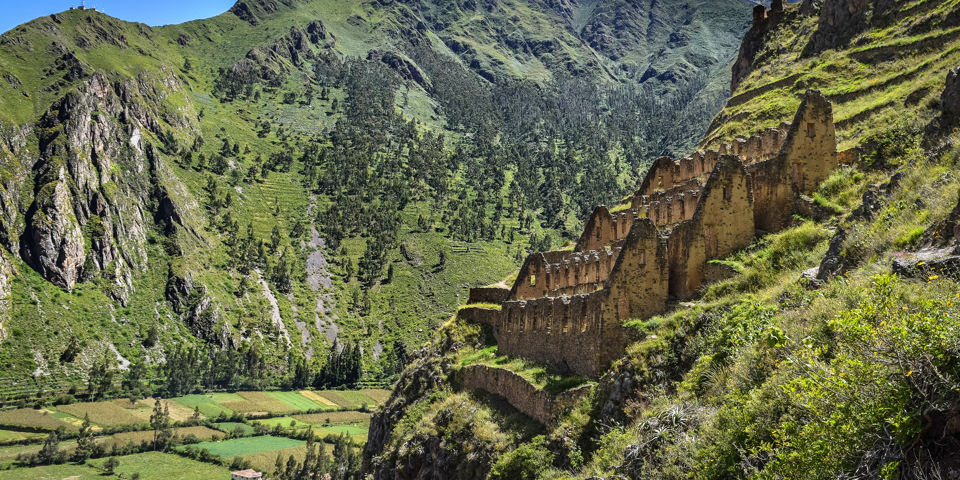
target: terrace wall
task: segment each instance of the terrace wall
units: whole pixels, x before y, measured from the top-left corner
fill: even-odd
[[[536,387],[520,375],[507,369],[482,365],[471,365],[460,369],[457,375],[461,388],[468,390],[481,389],[495,395],[503,397],[516,409],[543,424],[549,426],[554,418],[565,410],[574,407],[584,395],[588,393],[592,387],[588,385],[577,387],[554,395]]]

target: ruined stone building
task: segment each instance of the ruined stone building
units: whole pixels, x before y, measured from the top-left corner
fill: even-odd
[[[631,319],[645,319],[665,312],[668,299],[690,299],[711,276],[709,260],[721,259],[750,245],[758,232],[774,232],[787,227],[803,194],[810,194],[837,166],[836,141],[831,104],[817,91],[809,91],[792,121],[767,130],[761,135],[722,144],[719,149],[700,152],[680,160],[665,157],[657,159],[628,203],[611,210],[601,205],[594,210],[574,250],[535,253],[527,257],[511,289],[477,289],[471,292],[471,302],[498,303],[501,310],[468,308],[461,311],[466,318],[492,326],[498,345],[498,353],[550,364],[563,371],[595,378],[622,354],[630,338],[622,323]]]

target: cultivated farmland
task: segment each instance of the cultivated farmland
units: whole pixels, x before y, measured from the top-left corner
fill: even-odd
[[[283,437],[263,436],[251,437],[215,442],[205,442],[191,446],[196,449],[206,449],[213,455],[228,458],[264,452],[268,452],[301,446],[307,443],[303,441]]]
[[[341,412],[335,412],[315,414],[309,414],[295,415],[294,418],[306,423],[316,425],[363,422],[368,422],[371,416],[367,413],[351,411],[345,411]]]
[[[264,392],[240,392],[238,396],[242,397],[242,401],[221,402],[222,406],[238,413],[290,413],[299,410],[284,402],[275,398]]]
[[[281,401],[293,407],[298,411],[303,411],[319,409],[323,408],[322,405],[315,402],[303,396],[297,392],[281,392],[266,392],[269,396]]]
[[[150,452],[132,455],[117,457],[121,465],[114,470],[125,478],[129,478],[135,473],[140,473],[140,480],[172,480],[225,479],[230,478],[230,470],[225,467],[220,467],[171,454],[155,452]],[[0,476],[0,480],[17,480],[25,478],[34,479],[61,479],[77,473],[71,473],[63,476],[50,475],[43,477],[4,477]],[[106,479],[97,472],[97,477],[81,477],[77,480],[95,479],[99,480]],[[101,466],[105,459],[90,460],[88,464]]]
[[[118,433],[112,436],[104,438],[99,441],[108,450],[115,444],[122,446],[128,443],[139,444],[145,441],[152,442],[154,438],[154,432],[151,430],[147,431]],[[221,432],[205,427],[195,427],[175,428],[174,433],[182,438],[192,434],[200,440],[209,440],[215,435],[222,436]]]
[[[131,413],[126,409],[121,407],[115,402],[111,402],[82,403],[58,406],[59,410],[78,418],[84,418],[85,414],[89,414],[90,421],[95,424],[105,427],[132,425],[143,423],[138,416]]]
[[[192,410],[194,407],[198,407],[201,414],[209,418],[216,418],[221,412],[230,416],[233,412],[225,408],[219,403],[213,399],[211,395],[201,394],[195,395],[187,395],[182,397],[172,398],[173,401]],[[238,397],[241,402],[243,397]]]
[[[263,472],[269,472],[274,473],[276,459],[279,454],[285,463],[291,455],[299,462],[303,462],[306,456],[306,445],[296,447],[244,455],[239,457],[248,461],[253,469]],[[317,443],[318,448],[324,448],[324,443]]]
[[[26,428],[36,428],[50,430],[55,430],[60,427],[64,427],[68,430],[78,430],[78,427],[55,417],[49,410],[21,409],[0,412],[0,425],[5,425]]]

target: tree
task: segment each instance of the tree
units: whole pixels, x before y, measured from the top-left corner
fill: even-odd
[[[78,463],[83,463],[91,456],[92,450],[94,444],[92,436],[92,430],[90,426],[89,414],[85,413],[83,422],[77,438],[77,445],[74,451],[73,458]]]
[[[113,378],[114,374],[107,356],[107,352],[104,353],[100,360],[95,362],[91,368],[88,375],[88,388],[92,401],[105,396],[113,387]]]
[[[282,454],[278,453],[276,459],[275,464],[274,477],[278,479],[286,478],[285,477],[286,468],[285,470],[285,464],[283,460]]]
[[[170,427],[170,422],[169,409],[167,405],[161,404],[161,400],[158,398],[153,409],[153,413],[150,418],[150,424],[154,431],[154,450],[163,450],[166,446],[172,437],[172,431]]]
[[[44,442],[43,446],[38,454],[39,463],[46,465],[53,464],[61,452],[59,448],[60,440],[60,436],[62,436],[65,430],[64,427],[59,427],[55,432],[51,432]]]
[[[112,475],[117,467],[119,467],[120,463],[116,457],[110,457],[104,462],[103,466],[106,472]]]

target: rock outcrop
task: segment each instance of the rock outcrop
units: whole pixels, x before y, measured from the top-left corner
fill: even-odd
[[[133,287],[135,273],[145,271],[147,264],[146,235],[154,218],[149,210],[156,185],[161,192],[167,183],[153,178],[151,164],[160,161],[152,146],[144,143],[145,133],[164,136],[164,123],[186,132],[197,131],[192,121],[165,105],[166,96],[183,91],[179,79],[168,70],[155,76],[144,74],[122,83],[113,83],[102,73],[97,72],[52,105],[34,127],[4,128],[4,146],[0,151],[0,163],[5,171],[3,188],[0,192],[0,240],[8,249],[57,286],[70,291],[79,281],[99,281],[109,295],[126,304]],[[30,136],[36,136],[38,149],[35,154],[25,147]],[[31,174],[35,179],[31,188],[26,180]]]

